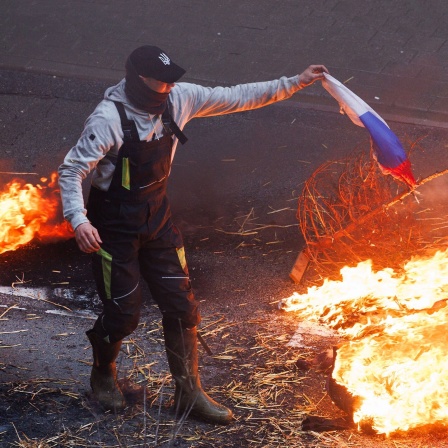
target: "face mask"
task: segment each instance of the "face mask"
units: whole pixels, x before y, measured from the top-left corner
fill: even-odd
[[[126,74],[125,93],[132,105],[151,114],[162,114],[166,108],[166,104],[169,93],[159,93],[151,89],[145,84],[136,71],[129,58],[127,59],[126,66]]]

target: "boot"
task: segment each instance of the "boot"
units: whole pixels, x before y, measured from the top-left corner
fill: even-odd
[[[112,344],[105,341],[93,330],[89,330],[86,334],[92,346],[93,356],[93,363],[90,382],[93,393],[103,408],[116,411],[122,410],[125,406],[125,400],[117,382],[116,364],[115,361],[118,355],[121,345],[121,341]]]
[[[189,329],[182,329],[182,331],[177,331],[165,327],[164,332],[166,351],[170,370],[176,385],[174,401],[176,412],[186,413],[190,413],[201,419],[212,423],[221,424],[229,424],[233,418],[232,411],[224,406],[216,402],[206,394],[201,385],[198,370],[197,335],[196,327]]]

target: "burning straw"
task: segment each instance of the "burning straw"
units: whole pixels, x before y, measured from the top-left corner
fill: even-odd
[[[306,245],[305,253],[313,263],[315,271],[323,277],[335,275],[344,265],[353,265],[367,259],[373,259],[376,266],[398,268],[403,261],[419,253],[423,254],[441,247],[439,235],[433,231],[443,218],[440,212],[428,207],[427,198],[420,195],[420,187],[446,174],[448,170],[436,173],[418,182],[414,190],[409,191],[405,185],[400,185],[390,176],[384,176],[379,170],[376,162],[368,153],[357,151],[345,160],[327,162],[319,167],[306,182],[298,206],[298,220]]]
[[[380,174],[373,159],[360,154],[340,163],[330,162],[320,167],[306,183],[299,205],[299,221],[307,246],[307,253],[318,273],[330,277],[338,271],[340,280],[325,279],[322,285],[310,287],[306,294],[294,294],[280,303],[283,310],[296,312],[299,318],[319,322],[336,330],[346,341],[338,348],[331,380],[344,387],[356,406],[350,410],[354,421],[361,426],[367,424],[380,433],[387,434],[433,425],[445,425],[448,420],[446,338],[448,275],[448,251],[446,247],[446,225],[441,225],[443,210],[432,208],[428,191],[420,192],[419,188],[446,174],[447,170],[432,175],[418,182],[414,190],[409,191],[397,185],[392,178]]]
[[[0,253],[13,250],[30,242],[36,237],[46,242],[73,237],[73,232],[67,223],[63,222],[59,194],[57,187],[57,173],[52,173],[49,179],[45,177],[40,178],[40,183],[36,184],[26,183],[17,179],[13,180],[6,185],[3,191],[0,191]]]

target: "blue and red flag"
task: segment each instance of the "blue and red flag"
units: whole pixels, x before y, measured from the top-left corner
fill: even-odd
[[[365,128],[370,132],[372,146],[375,157],[383,174],[390,174],[395,178],[404,182],[411,188],[415,187],[416,183],[411,169],[411,165],[406,153],[399,139],[391,130],[385,121],[366,103],[341,83],[330,75],[324,73],[325,77],[322,81],[323,86],[338,102],[341,109],[341,113],[345,113],[351,120],[355,124]]]

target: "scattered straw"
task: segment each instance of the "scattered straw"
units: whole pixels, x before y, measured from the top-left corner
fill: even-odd
[[[208,343],[213,347],[216,357],[209,357],[200,347],[201,370],[204,387],[211,396],[234,410],[236,419],[231,425],[223,427],[199,422],[184,415],[176,416],[172,409],[174,389],[164,353],[162,330],[158,321],[140,326],[130,339],[126,339],[118,360],[120,385],[139,385],[141,389],[136,395],[132,388],[123,388],[127,397],[134,396],[133,400],[123,413],[103,412],[92,399],[88,390],[88,377],[68,380],[43,378],[15,383],[0,384],[3,400],[9,407],[16,406],[19,417],[14,422],[7,413],[7,425],[14,425],[15,440],[10,445],[21,448],[63,448],[67,447],[112,448],[189,447],[200,448],[223,447],[272,448],[369,447],[418,446],[409,444],[398,445],[376,438],[369,440],[365,435],[350,430],[317,432],[302,430],[302,421],[309,414],[331,417],[336,412],[324,390],[325,375],[300,372],[296,366],[296,360],[304,354],[287,345],[292,333],[284,330],[289,326],[290,315],[254,317],[242,323],[229,322],[224,315],[213,315],[204,318],[201,330]],[[24,421],[34,421],[40,418],[55,422],[44,438],[24,429]],[[431,446],[422,442],[419,446]]]

